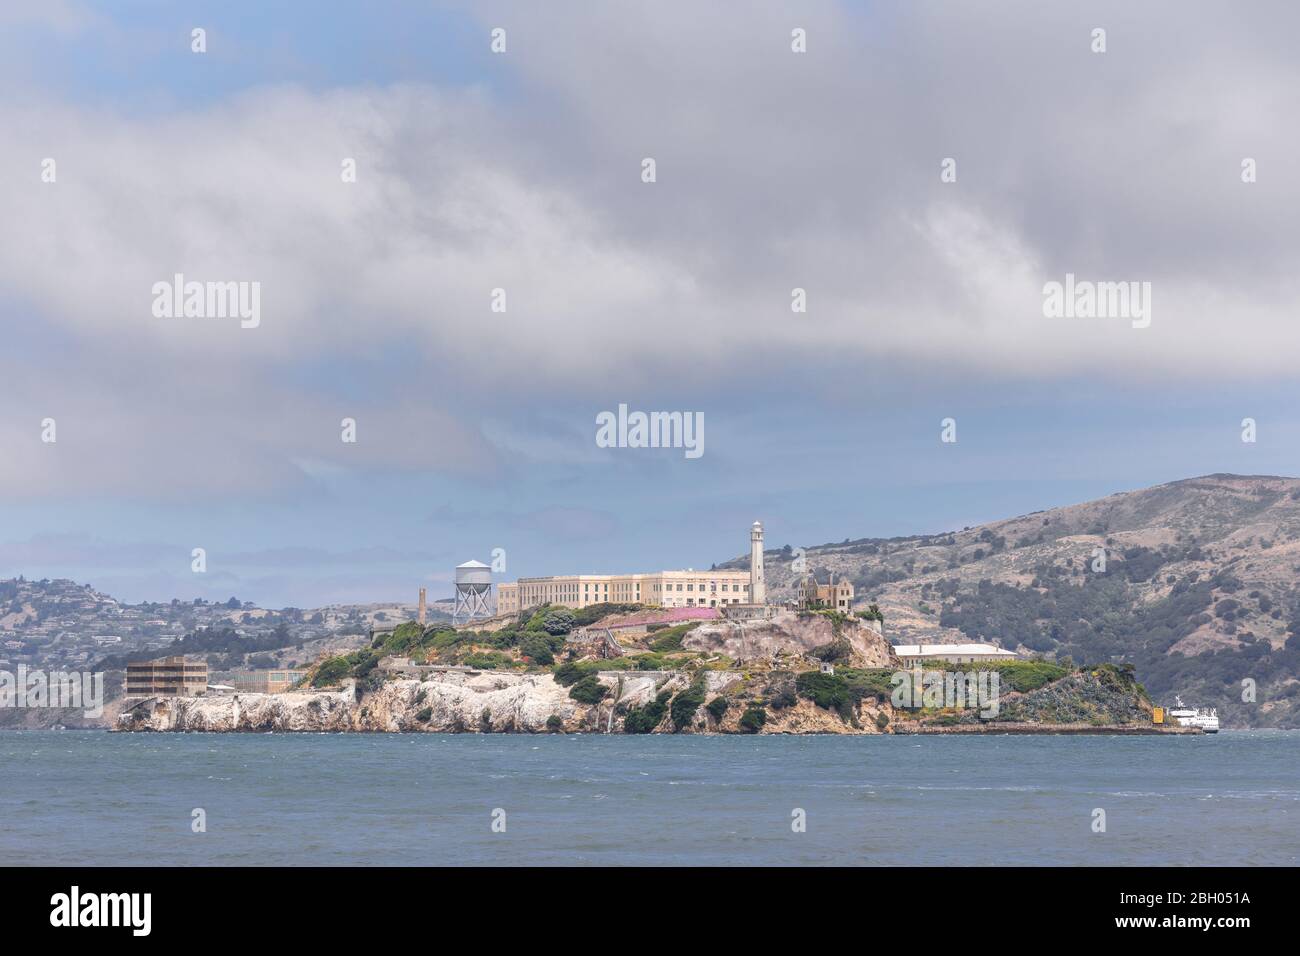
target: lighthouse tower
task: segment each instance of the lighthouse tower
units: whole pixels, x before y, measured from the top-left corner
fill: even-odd
[[[763,528],[760,521],[754,521],[751,530],[751,558],[749,603],[753,605],[762,605],[766,604],[763,558]]]

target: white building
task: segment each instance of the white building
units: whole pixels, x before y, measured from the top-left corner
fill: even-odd
[[[749,571],[727,570],[699,571],[689,569],[641,574],[607,575],[599,574],[525,578],[498,586],[497,613],[510,613],[547,603],[579,608],[599,603],[641,603],[669,607],[718,607],[749,602],[750,575]]]
[[[524,578],[497,586],[497,613],[513,613],[548,603],[580,608],[600,603],[636,603],[666,607],[705,607],[722,609],[747,606],[763,606],[766,602],[763,560],[763,527],[757,520],[750,529],[751,566],[749,570],[716,569],[705,571],[690,569],[631,574],[585,574]]]
[[[987,643],[961,644],[898,645],[893,648],[896,655],[906,664],[922,663],[933,661],[956,663],[970,663],[1019,659],[1015,653]]]

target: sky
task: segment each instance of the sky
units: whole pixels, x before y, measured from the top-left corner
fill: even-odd
[[[1300,189],[1300,64],[1291,51],[1300,9],[1288,2],[1053,5],[1039,2],[735,3],[198,3],[17,1],[0,6],[0,576],[73,577],[128,601],[202,597],[297,607],[449,596],[454,565],[504,551],[506,581],[528,575],[704,568],[747,552],[749,523],[762,519],[770,547],[942,531],[1207,473],[1300,475],[1297,391]],[[620,407],[703,416],[704,453],[598,444],[597,416]],[[1083,281],[1150,283],[1149,318],[1048,315],[1044,284]],[[258,318],[158,314],[156,283],[257,283]]]

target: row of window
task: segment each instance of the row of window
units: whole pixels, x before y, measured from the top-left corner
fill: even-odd
[[[735,584],[732,587],[725,583],[721,584],[721,591],[726,592],[730,589],[738,593],[743,590],[748,592],[748,585]],[[708,590],[716,592],[719,588],[717,582],[711,582],[709,586]],[[685,591],[692,591],[696,590],[696,585],[692,583],[685,584]],[[673,584],[664,585],[663,591],[673,591]],[[675,590],[679,592],[683,590],[683,583],[677,583]],[[705,584],[700,584],[699,589],[701,592],[706,590]]]

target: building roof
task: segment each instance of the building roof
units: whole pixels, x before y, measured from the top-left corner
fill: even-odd
[[[920,656],[979,655],[1012,658],[1018,657],[1015,653],[988,643],[970,643],[966,644],[945,644],[899,645],[894,646],[895,653],[900,656]]]
[[[457,566],[457,568],[489,568],[489,565],[483,563],[476,560],[470,560]]]

